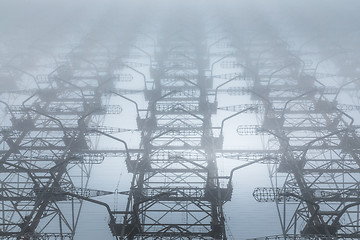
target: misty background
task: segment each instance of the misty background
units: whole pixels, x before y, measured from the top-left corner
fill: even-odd
[[[128,63],[133,63],[136,69],[150,79],[149,57],[138,48],[143,49],[153,57],[161,42],[162,31],[170,26],[175,35],[185,28],[192,29],[194,20],[198,21],[202,24],[211,64],[230,52],[237,52],[238,46],[250,48],[255,37],[280,39],[287,44],[287,49],[307,62],[307,68],[314,68],[321,59],[338,51],[343,52],[318,66],[318,73],[334,75],[331,79],[324,78],[323,85],[340,83],[347,74],[342,65],[346,59],[352,59],[356,65],[360,60],[359,29],[360,17],[360,1],[351,0],[337,1],[299,1],[272,0],[266,1],[191,1],[153,0],[121,1],[109,0],[97,1],[78,0],[74,1],[2,0],[0,4],[0,99],[13,104],[19,104],[20,100],[9,94],[13,91],[36,89],[30,75],[22,73],[22,70],[34,76],[48,74],[65,62],[70,53],[75,52],[79,49],[80,58],[91,59],[96,66],[100,68],[119,58]],[[263,164],[254,164],[235,173],[233,184],[234,190],[232,200],[225,204],[226,224],[235,239],[246,239],[277,234],[281,231],[274,203],[257,203],[251,195],[255,187],[270,186],[269,179],[270,166]],[[107,157],[102,164],[93,166],[88,188],[120,192],[129,190],[131,176],[128,172],[122,158]],[[239,125],[247,125],[260,124],[259,113],[246,113],[227,122],[224,132],[225,140],[223,149],[262,150],[267,137],[257,135],[253,136],[239,135],[236,130]],[[112,239],[111,233],[107,225],[108,216],[104,208],[88,203],[84,203],[76,234],[75,239]],[[111,97],[108,104],[121,105],[122,114],[106,116],[104,125],[135,130],[114,134],[118,137],[126,140],[130,148],[138,148],[140,135],[136,130],[136,113],[133,106],[120,98]],[[126,68],[121,68],[117,73],[132,80],[116,82],[116,88],[140,90],[144,87],[141,76]],[[238,104],[251,104],[257,103],[248,96],[234,96],[224,93],[218,99],[220,107]],[[241,67],[225,67],[235,61],[236,57],[229,57],[221,63],[214,65],[213,71],[214,75],[228,74],[241,71]],[[116,194],[97,198],[98,200],[106,202],[114,209],[124,209],[127,197],[123,195]],[[218,158],[219,175],[228,175],[232,168],[246,162],[244,161]],[[220,109],[212,120],[214,126],[219,126],[224,118],[232,113]],[[117,143],[101,138],[97,148],[116,149]],[[138,102],[141,108],[147,108],[142,93],[128,95]],[[345,103],[359,104],[358,96],[348,97],[344,96],[340,99]],[[9,125],[7,112],[3,110],[1,120],[2,125]],[[227,88],[245,86],[238,81],[233,81]],[[351,76],[359,76],[360,67],[355,67],[353,71]],[[216,79],[214,86],[219,85],[224,79]]]

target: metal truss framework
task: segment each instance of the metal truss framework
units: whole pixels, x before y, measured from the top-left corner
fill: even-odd
[[[74,239],[75,231],[78,223],[83,201],[88,201],[98,204],[103,204],[91,198],[112,194],[113,192],[92,189],[88,189],[88,182],[93,164],[101,164],[107,154],[96,147],[101,136],[122,130],[115,128],[108,128],[103,125],[105,114],[120,114],[122,110],[121,106],[107,104],[109,97],[103,95],[115,87],[114,83],[120,80],[118,75],[114,74],[115,67],[107,65],[109,59],[103,58],[108,50],[101,46],[95,46],[92,40],[79,45],[66,55],[65,61],[57,62],[57,68],[47,75],[34,76],[24,70],[13,67],[16,71],[31,77],[33,81],[27,89],[13,91],[9,93],[9,99],[21,99],[22,104],[16,105],[1,101],[9,117],[7,126],[1,128],[1,162],[0,166],[1,194],[0,239]]]
[[[208,60],[205,54],[206,48],[203,30],[200,23],[194,21],[192,29],[181,29],[177,35],[166,35],[171,31],[166,31],[155,59],[157,67],[152,70],[152,81],[147,81],[144,92],[148,106],[145,117],[138,116],[137,124],[141,134],[140,151],[136,159],[127,158],[127,169],[134,174],[129,194],[129,199],[125,211],[113,211],[114,218],[110,225],[113,235],[121,239],[226,239],[222,205],[231,198],[231,187],[220,185],[223,180],[217,175],[216,152],[221,151],[222,145],[222,135],[215,137],[213,133],[214,128],[211,123],[211,116],[216,113],[216,102],[209,102],[212,86],[212,80],[205,73]]]
[[[192,12],[187,19],[181,18],[169,22],[159,35],[154,56],[137,46],[124,43],[119,50],[124,57],[128,49],[135,49],[150,58],[150,79],[137,69],[142,63],[119,61],[120,57],[108,58],[109,50],[102,46],[92,55],[87,47],[81,54],[76,47],[68,57],[68,61],[48,75],[35,77],[36,91],[24,90],[10,94],[23,95],[22,104],[14,105],[1,101],[10,116],[9,126],[1,128],[0,172],[1,194],[0,239],[73,239],[83,200],[106,206],[110,218],[109,225],[112,235],[118,239],[223,239],[232,238],[226,229],[223,205],[231,199],[233,188],[231,182],[233,172],[254,163],[268,164],[270,170],[271,186],[255,188],[253,195],[257,202],[275,202],[280,221],[282,233],[277,236],[269,236],[261,239],[360,239],[359,129],[349,111],[358,110],[359,106],[341,103],[341,95],[356,94],[357,79],[352,78],[356,70],[340,62],[340,72],[346,72],[345,76],[334,80],[332,75],[320,74],[316,71],[321,61],[313,68],[312,60],[295,53],[260,16],[251,26],[224,24],[225,35],[210,44],[204,25]],[[121,193],[129,197],[124,211],[111,210],[107,204],[92,198],[113,193],[87,188],[92,164],[101,164],[106,156],[123,158],[132,177],[130,189]],[[136,121],[141,140],[139,148],[128,148],[126,141],[111,135],[127,129],[102,127],[105,114],[119,114],[122,110],[122,106],[105,104],[104,92],[111,92],[135,105],[137,112]],[[225,121],[246,111],[257,113],[259,124],[237,126],[238,135],[261,135],[267,149],[223,149],[223,126]],[[116,71],[124,66],[144,78],[144,89],[116,89],[115,81],[130,81],[136,77],[130,74],[116,75]],[[231,170],[230,176],[219,176],[216,161],[218,157],[248,161],[249,162]],[[250,101],[235,105],[218,107],[217,94],[248,95]],[[124,145],[125,149],[97,149],[97,143],[101,134]],[[220,128],[213,126],[212,119],[219,109],[236,112],[223,120]],[[125,94],[142,93],[148,106],[140,110],[138,104]],[[223,69],[238,69],[235,73],[214,74],[215,63]],[[211,54],[210,47],[223,44],[227,52]],[[214,79],[220,80],[220,85],[214,86]],[[243,34],[248,26],[252,30]],[[320,78],[331,83],[326,85]]]
[[[81,199],[74,198],[75,194],[82,198],[88,198],[112,193],[110,192],[88,189],[87,184],[92,164],[103,162],[104,156],[100,154],[88,154],[83,152],[96,148],[96,129],[88,126],[98,126],[102,124],[103,115],[107,110],[106,105],[102,104],[101,94],[114,77],[110,75],[99,73],[95,75],[90,72],[84,75],[87,70],[67,65],[63,65],[47,76],[40,76],[34,80],[39,87],[30,97],[26,97],[20,106],[4,104],[11,117],[11,126],[2,128],[1,171],[1,224],[0,237],[5,238],[28,239],[49,238],[59,236],[72,239],[75,231],[82,203]],[[93,141],[89,141],[92,135]]]
[[[280,154],[276,161],[268,162],[271,173],[272,186],[257,188],[253,194],[255,199],[260,202],[275,202],[280,219],[283,235],[265,238],[266,239],[359,239],[359,204],[359,181],[360,177],[358,144],[359,140],[358,126],[354,124],[354,118],[348,112],[357,107],[340,103],[339,95],[356,90],[356,79],[347,77],[339,77],[342,82],[336,86],[331,74],[324,76],[317,75],[317,69],[322,61],[329,60],[329,56],[320,61],[312,68],[311,59],[302,59],[291,51],[286,43],[274,34],[273,29],[264,22],[258,21],[260,25],[253,29],[263,29],[263,33],[253,33],[251,43],[242,35],[236,35],[236,29],[231,29],[233,40],[233,45],[237,52],[237,65],[246,71],[248,80],[251,84],[248,91],[254,100],[260,102],[262,117],[258,126],[238,126],[238,134],[256,134],[263,135],[269,150],[275,150]],[[249,42],[249,45],[237,45],[244,42]],[[325,86],[324,81],[328,81]]]

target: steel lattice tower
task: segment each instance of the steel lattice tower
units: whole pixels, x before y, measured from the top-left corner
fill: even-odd
[[[172,35],[165,34],[160,41],[164,41],[156,55],[157,66],[152,71],[152,80],[147,82],[144,94],[148,104],[145,117],[137,117],[138,127],[141,131],[140,153],[136,159],[127,159],[128,170],[134,174],[129,194],[129,201],[125,211],[113,212],[117,217],[118,221],[109,224],[114,235],[121,239],[226,239],[222,206],[224,202],[230,199],[231,189],[221,188],[216,165],[216,152],[222,148],[222,137],[213,137],[211,121],[211,115],[216,113],[216,104],[209,102],[208,96],[212,87],[212,81],[205,74],[207,63],[201,23],[193,19],[193,28],[180,28],[178,34]],[[196,33],[193,37],[189,32]]]
[[[272,187],[255,189],[254,196],[257,201],[263,202],[274,201],[279,214],[283,235],[268,237],[268,239],[358,239],[359,203],[358,199],[359,177],[357,146],[358,139],[357,128],[354,124],[354,118],[346,112],[350,109],[349,105],[339,103],[338,95],[345,91],[344,86],[354,86],[355,80],[344,79],[341,85],[328,87],[317,79],[316,71],[321,61],[311,69],[311,59],[302,59],[291,51],[285,42],[274,36],[274,30],[262,23],[261,29],[269,28],[269,34],[265,31],[255,37],[256,44],[252,47],[245,49],[243,45],[237,46],[236,43],[245,41],[235,38],[234,44],[240,53],[238,58],[241,66],[247,71],[253,84],[249,90],[254,100],[260,101],[263,114],[261,124],[247,133],[264,134],[268,149],[264,154],[275,149],[280,155],[275,159],[271,158],[270,163]],[[238,130],[242,134],[246,128],[241,126]]]
[[[106,154],[96,147],[100,135],[106,135],[120,130],[103,126],[104,114],[119,114],[122,110],[121,106],[115,105],[107,105],[108,97],[103,96],[108,90],[114,88],[113,84],[120,77],[113,74],[106,65],[107,61],[100,59],[101,65],[96,66],[93,62],[83,57],[81,51],[86,51],[79,46],[76,51],[72,50],[64,62],[49,74],[34,76],[20,69],[16,70],[32,77],[36,87],[25,90],[12,91],[9,98],[22,99],[22,104],[14,105],[1,101],[8,113],[10,126],[2,127],[1,174],[1,224],[0,239],[73,239],[81,210],[83,199],[97,204],[103,204],[91,198],[111,194],[113,192],[91,189],[87,187],[92,165],[102,163]],[[95,48],[99,53],[104,49]]]

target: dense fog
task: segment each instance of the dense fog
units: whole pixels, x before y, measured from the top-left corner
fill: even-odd
[[[360,1],[305,0],[207,0],[126,0],[2,0],[0,4],[0,117],[1,127],[0,174],[1,196],[0,239],[315,239],[360,239],[359,199],[360,155],[359,121],[360,37]]]

